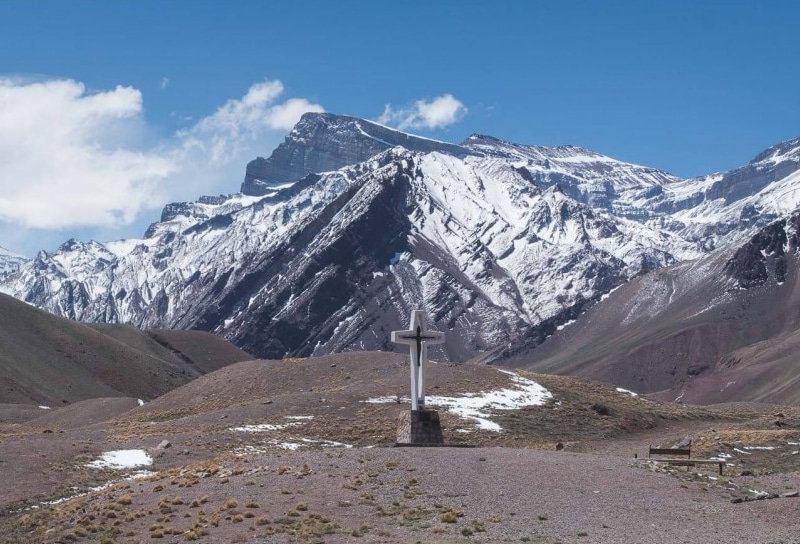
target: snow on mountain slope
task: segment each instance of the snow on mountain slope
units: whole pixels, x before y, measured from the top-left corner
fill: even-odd
[[[670,174],[654,169],[622,162],[585,149],[573,146],[546,147],[542,146],[525,146],[502,141],[488,136],[473,135],[462,143],[464,147],[509,161],[528,179],[540,186],[559,185],[563,191],[575,199],[596,208],[602,208],[622,217],[628,217],[639,220],[650,215],[652,211],[643,207],[649,197],[660,193],[664,185],[681,181]]]
[[[696,260],[681,263],[638,277],[616,290],[601,303],[589,308],[572,326],[556,332],[541,345],[514,353],[509,350],[497,362],[543,372],[576,375],[616,384],[643,393],[651,393],[664,400],[697,403],[737,402],[748,401],[799,404],[797,353],[800,328],[800,210],[755,231],[744,244],[713,252]]]
[[[698,257],[701,253],[693,245],[678,239],[652,232],[636,223],[615,218],[603,210],[595,210],[570,198],[556,186],[540,189],[526,180],[517,170],[492,158],[469,157],[466,161],[435,153],[422,157],[419,166],[425,188],[415,195],[419,204],[411,220],[417,228],[417,235],[456,258],[462,271],[474,278],[478,288],[498,305],[514,309],[527,324],[534,325],[584,300],[596,297],[643,270],[660,267],[675,261],[672,252]]]
[[[686,181],[657,170],[621,162],[578,147],[523,146],[475,134],[458,146],[411,136],[364,120],[328,114],[307,114],[270,158],[249,167],[242,194],[202,198],[196,202],[169,204],[142,239],[106,243],[69,241],[52,254],[42,253],[0,281],[1,290],[57,314],[86,321],[127,322],[146,327],[197,328],[216,332],[257,356],[309,355],[352,349],[386,349],[391,329],[405,325],[409,309],[426,308],[437,326],[450,332],[441,356],[460,360],[497,347],[535,345],[580,314],[586,304],[644,272],[695,258],[758,227],[769,217],[791,207],[797,176],[797,144],[778,145],[739,170]]]
[[[664,227],[676,232],[686,239],[701,242],[708,248],[737,244],[746,238],[747,233],[763,227],[795,210],[800,204],[800,192],[798,188],[800,164],[800,139],[794,139],[772,147],[758,155],[747,165],[734,170],[672,184],[664,187],[663,193],[652,200],[649,207],[663,213],[669,213],[671,221],[663,223]]]
[[[341,173],[325,176],[324,182],[312,187],[284,189],[290,197],[284,195],[255,199],[238,195],[210,203],[206,200],[198,203],[166,206],[163,216],[166,221],[150,226],[147,238],[102,244],[98,242],[83,243],[71,240],[51,254],[42,252],[26,267],[13,276],[14,285],[21,285],[25,291],[3,288],[7,292],[54,313],[85,321],[124,322],[153,327],[180,327],[193,303],[198,302],[209,292],[221,291],[232,271],[244,269],[263,252],[279,245],[284,237],[301,227],[315,211],[326,206],[348,184]]]
[[[0,275],[16,270],[20,265],[28,261],[28,258],[15,254],[0,246]]]

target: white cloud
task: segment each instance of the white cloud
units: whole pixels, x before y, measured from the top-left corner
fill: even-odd
[[[306,99],[292,98],[281,104],[279,104],[271,108],[269,119],[269,126],[277,130],[290,130],[299,120],[302,115],[307,112],[324,112],[323,108],[318,105],[309,103]]]
[[[229,162],[239,155],[245,148],[249,149],[267,131],[286,131],[292,128],[304,113],[325,111],[320,105],[311,103],[304,99],[292,98],[282,103],[274,104],[275,100],[283,93],[284,88],[280,81],[265,81],[252,86],[243,98],[229,100],[213,114],[201,120],[191,128],[180,132],[178,136],[183,142],[184,149],[201,149],[210,155],[212,165],[221,165]]]
[[[164,76],[166,77],[162,77],[161,82],[160,80],[159,86],[161,90],[165,90],[169,85],[170,81],[168,77]]]
[[[101,227],[118,232],[121,227],[141,220],[142,212],[156,208],[171,200],[193,200],[204,194],[237,192],[247,161],[270,152],[305,111],[324,111],[321,106],[300,98],[279,99],[284,92],[281,81],[265,81],[253,85],[242,98],[229,100],[213,113],[162,142],[146,141],[146,135],[152,133],[144,123],[142,93],[137,89],[120,86],[108,91],[89,92],[82,83],[70,80],[55,80],[33,83],[0,78],[0,232],[8,232],[11,224],[27,229],[81,229]],[[31,244],[18,242],[16,246],[31,252]],[[16,239],[26,237],[22,231]]]
[[[0,219],[26,227],[55,228],[71,225],[112,225],[131,221],[141,210],[154,206],[159,198],[159,182],[177,169],[171,160],[158,154],[119,147],[134,129],[134,122],[142,112],[142,98],[139,90],[120,86],[108,91],[89,94],[81,83],[69,80],[24,84],[8,80],[0,80]]]
[[[429,102],[423,99],[415,101],[412,107],[395,110],[389,103],[385,106],[384,111],[378,121],[383,124],[396,127],[401,130],[412,129],[433,129],[442,128],[453,124],[460,120],[468,111],[464,104],[451,94],[444,94]]]

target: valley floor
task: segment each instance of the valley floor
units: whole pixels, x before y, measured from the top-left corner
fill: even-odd
[[[610,455],[497,448],[405,448],[343,449],[230,456],[119,484],[65,502],[5,517],[3,542],[60,542],[69,541],[148,542],[163,536],[168,543],[198,539],[203,542],[353,542],[451,542],[645,542],[657,537],[673,542],[796,542],[800,533],[800,499],[790,497],[732,504],[731,494],[746,495],[748,484],[733,493],[728,489],[733,482],[707,475],[688,477],[656,471],[633,459]],[[786,489],[798,487],[797,473],[780,478]]]
[[[665,541],[691,543],[800,543],[800,497],[787,497],[800,489],[800,408],[757,405],[698,407],[651,402],[599,384],[562,377],[525,374],[554,395],[542,404],[512,409],[485,408],[487,415],[502,431],[483,429],[481,422],[440,408],[447,443],[467,447],[392,448],[398,414],[409,407],[401,400],[373,404],[364,400],[389,395],[406,388],[407,363],[378,354],[353,354],[313,361],[243,362],[211,374],[139,407],[136,399],[94,399],[57,409],[0,405],[0,543],[118,542],[318,542],[455,543],[481,542],[600,543]],[[430,388],[443,397],[477,398],[478,393],[520,388],[519,377],[488,367],[437,364],[430,371]],[[645,461],[649,445],[670,446],[691,438],[693,457],[729,456],[722,477],[715,466],[665,467]],[[98,460],[114,449],[152,455],[152,463],[133,468],[98,467]],[[742,501],[770,494],[779,498]]]

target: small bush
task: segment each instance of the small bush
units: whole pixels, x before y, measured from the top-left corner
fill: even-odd
[[[440,521],[443,523],[456,523],[459,517],[458,513],[453,511],[449,511],[444,513],[440,515]]]

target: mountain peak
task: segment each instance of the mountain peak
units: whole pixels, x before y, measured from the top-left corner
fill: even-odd
[[[461,156],[471,153],[468,149],[452,144],[409,134],[366,120],[344,115],[311,112],[304,114],[286,138],[267,159],[259,157],[247,164],[245,179],[240,191],[244,194],[258,196],[266,194],[276,187],[297,181],[310,174],[331,171],[364,161],[392,147],[401,146],[411,151],[429,152],[436,151]]]
[[[460,145],[476,144],[484,142],[495,144],[500,143],[507,143],[502,140],[493,136],[477,133],[473,133],[464,140]]]
[[[749,164],[752,164],[769,160],[773,162],[781,162],[787,160],[793,160],[800,163],[800,138],[794,138],[775,145],[768,148],[755,157]]]

